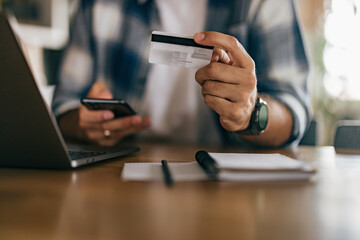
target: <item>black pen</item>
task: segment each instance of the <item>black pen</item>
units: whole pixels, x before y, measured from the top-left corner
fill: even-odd
[[[166,185],[171,186],[173,184],[173,180],[171,174],[166,160],[162,160],[161,162],[162,166],[162,170],[163,172],[164,178]]]

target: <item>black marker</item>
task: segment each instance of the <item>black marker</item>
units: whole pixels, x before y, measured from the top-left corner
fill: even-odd
[[[216,162],[210,156],[207,151],[201,150],[196,153],[195,157],[197,161],[208,176],[210,179],[214,180],[218,180],[218,173],[219,171],[217,167],[216,166]]]
[[[169,186],[171,186],[173,184],[173,180],[171,174],[166,160],[162,160],[161,162],[162,166],[162,169],[164,177],[165,183]]]

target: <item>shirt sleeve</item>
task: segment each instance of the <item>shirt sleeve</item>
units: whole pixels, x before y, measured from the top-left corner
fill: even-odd
[[[54,94],[52,105],[53,112],[57,118],[68,111],[78,108],[80,104],[80,98],[86,94],[94,81],[93,76],[94,62],[91,39],[91,7],[86,5],[85,1],[82,1],[77,12],[72,30],[70,42],[64,53],[63,59],[60,68],[57,85]]]
[[[256,13],[249,29],[248,51],[256,63],[256,68],[258,83],[258,92],[268,94],[288,107],[292,114],[294,120],[293,125],[292,134],[286,145],[297,144],[303,135],[310,121],[310,99],[307,86],[307,80],[309,68],[301,33],[300,25],[297,19],[295,5],[294,1],[288,0],[268,0],[261,3]]]

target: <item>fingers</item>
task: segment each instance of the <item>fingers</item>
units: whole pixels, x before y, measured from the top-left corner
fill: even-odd
[[[110,120],[114,118],[114,114],[112,111],[106,110],[97,110],[95,111],[89,110],[84,106],[80,106],[79,113],[80,114],[79,117],[80,122],[93,123],[97,123]]]
[[[91,98],[95,98],[112,99],[113,97],[113,96],[109,90],[104,82],[95,82],[92,87],[88,93],[87,97]]]
[[[84,106],[80,106],[79,113],[79,126],[85,138],[98,144],[104,146],[111,146],[115,144],[122,139],[127,136],[138,132],[150,126],[151,123],[149,118],[144,118],[144,119],[139,116],[133,116],[121,118],[115,118],[113,111],[103,110],[97,110],[95,111],[89,110]],[[87,97],[93,98],[97,98],[112,99],[113,96],[107,87],[104,82],[95,82],[92,87],[88,93]]]
[[[145,124],[146,125],[147,124],[149,119],[147,118],[144,119],[137,115],[135,116],[120,118],[118,118],[111,121],[109,121],[102,123],[102,129],[106,130],[115,131],[122,131],[135,127],[135,128],[140,127]]]
[[[244,48],[235,37],[217,32],[213,32],[199,32],[194,35],[194,40],[199,44],[209,46],[213,46],[224,50],[227,54],[231,60],[232,64],[230,65],[247,68],[254,68],[254,63],[252,59],[249,55]]]
[[[89,110],[84,106],[80,106],[79,113],[79,123],[80,127],[85,128],[99,128],[99,123],[101,122],[110,120],[114,118],[114,114],[112,111],[104,110],[99,110],[93,111]],[[113,98],[112,94],[111,93],[108,89],[104,82],[95,82],[88,93],[87,97],[92,98],[105,98],[109,99]]]
[[[117,131],[111,132],[111,135],[115,138],[121,139],[129,135],[135,134],[145,129],[149,126],[149,124],[144,122],[144,123],[139,124],[139,125],[128,128],[121,131]]]
[[[254,73],[242,68],[237,68],[223,63],[213,62],[204,67],[200,69],[196,72],[195,77],[196,81],[202,86],[206,80],[217,80],[225,83],[236,84],[243,84],[247,85],[248,84],[253,87],[256,85],[256,77]]]
[[[248,99],[248,95],[246,92],[242,91],[241,87],[238,85],[236,85],[224,83],[217,81],[206,81],[203,86],[202,89],[202,94],[204,98],[207,95],[215,96],[233,102],[246,101],[247,97]]]
[[[232,64],[231,60],[229,56],[223,49],[216,47],[213,50],[213,54],[211,60],[211,62],[220,62],[222,63],[231,65]]]
[[[255,75],[244,69],[240,68],[233,67],[225,64],[219,63],[214,62],[198,70],[195,76],[196,81],[202,86],[202,92],[203,96],[207,95],[211,95],[226,99],[234,102],[241,101],[246,101],[250,93],[251,95],[256,87],[257,82]]]
[[[114,140],[118,140],[118,141],[129,135],[137,133],[142,130],[146,129],[149,125],[145,120],[144,122],[137,124],[139,125],[128,127],[128,128],[112,130],[107,129],[105,130],[92,129],[87,131],[86,134],[88,139],[92,141],[98,142],[110,140],[110,139]],[[105,135],[105,131],[108,131],[109,135]]]
[[[229,131],[237,131],[245,129],[248,125],[250,120],[252,111],[254,107],[256,98],[256,90],[252,91],[245,91],[237,86],[231,86],[228,84],[220,82],[210,81],[206,81],[202,89],[205,104],[219,114],[220,118],[220,122],[223,127]],[[208,82],[212,84],[207,85]]]
[[[245,129],[248,125],[251,117],[252,107],[249,107],[251,101],[241,102],[230,102],[225,99],[210,95],[206,95],[204,98],[205,104],[219,114],[220,118],[220,123],[226,130],[231,131],[237,131]]]
[[[206,105],[216,111],[220,116],[220,123],[227,131],[236,131],[244,129],[248,126],[253,108],[254,108],[257,91],[257,83],[255,71],[255,63],[245,49],[235,37],[217,32],[200,32],[194,35],[194,40],[199,44],[209,46],[214,46],[212,58],[210,64],[198,70],[195,77],[197,82],[202,86],[202,92]]]
[[[79,126],[83,129],[86,138],[91,141],[103,146],[112,146],[125,137],[129,135],[134,134],[149,127],[151,124],[150,118],[142,118],[139,116],[130,116],[132,117],[119,118],[108,121],[98,122],[99,123],[93,122],[86,122]],[[105,134],[105,130],[107,133],[109,134]]]

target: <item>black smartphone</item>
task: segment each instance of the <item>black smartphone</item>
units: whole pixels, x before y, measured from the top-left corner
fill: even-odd
[[[130,105],[123,100],[119,99],[106,99],[86,98],[82,98],[80,102],[90,110],[109,110],[113,112],[115,116],[115,118],[124,117],[134,115],[136,115],[136,113],[130,106]]]

